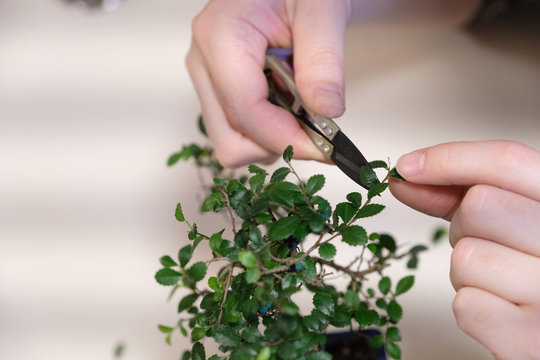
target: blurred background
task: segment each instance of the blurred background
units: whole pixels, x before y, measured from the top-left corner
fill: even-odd
[[[153,278],[160,255],[173,254],[187,241],[185,227],[173,219],[175,204],[181,200],[186,216],[213,232],[225,225],[197,214],[198,188],[194,167],[184,164],[166,168],[166,158],[183,144],[202,140],[195,123],[200,108],[183,62],[190,43],[190,22],[205,4],[195,0],[120,0],[77,2],[42,0],[0,0],[0,359],[111,359],[117,344],[126,344],[122,359],[178,359],[188,341],[180,336],[173,337],[172,346],[166,345],[156,324],[173,324],[177,319],[175,305],[166,301],[168,289],[157,285]],[[411,31],[369,24],[350,27],[347,37],[347,112],[338,122],[368,159],[389,159],[394,163],[401,154],[425,146],[454,140],[513,139],[540,149],[540,22],[525,11],[520,17],[494,21],[471,32],[463,29],[437,32]],[[414,290],[403,296],[404,318],[402,324],[404,359],[491,359],[490,354],[456,327],[451,308],[454,292],[448,279],[451,248],[444,242],[422,256]],[[380,216],[365,224],[369,231],[389,231],[404,245],[429,242],[433,229],[445,223],[413,212],[386,194],[381,201],[389,208]],[[330,166],[303,162],[295,167],[306,177],[323,171],[328,181],[324,195],[337,204],[356,185]],[[388,272],[396,277],[405,274],[405,266],[397,265]]]

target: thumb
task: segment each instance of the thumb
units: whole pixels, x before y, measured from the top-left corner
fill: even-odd
[[[336,117],[342,115],[345,110],[344,59],[343,52],[345,31],[350,13],[349,1],[343,0],[336,1],[320,0],[312,0],[308,1],[296,1],[292,30],[293,34],[295,79],[300,95],[308,107],[314,112],[327,117]]]

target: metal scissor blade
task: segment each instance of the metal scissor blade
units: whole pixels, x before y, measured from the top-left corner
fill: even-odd
[[[339,130],[333,139],[334,150],[330,157],[331,160],[347,175],[354,181],[369,191],[370,186],[363,183],[360,178],[360,168],[364,166],[370,166],[368,162],[354,144],[350,141],[348,137]]]

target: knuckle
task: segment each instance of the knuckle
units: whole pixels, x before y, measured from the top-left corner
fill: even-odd
[[[225,147],[218,146],[214,146],[215,155],[219,163],[225,168],[234,169],[239,167],[245,165],[245,159],[241,156],[239,152],[235,151],[231,151],[230,147],[225,146]]]
[[[450,267],[451,277],[453,281],[457,284],[462,284],[464,281],[464,277],[467,273],[467,269],[470,264],[471,258],[473,258],[476,246],[476,241],[472,238],[463,238],[458,241],[453,250],[451,256],[451,262]]]
[[[490,321],[492,315],[489,309],[478,305],[477,289],[465,287],[458,290],[452,304],[452,307],[457,324],[460,329],[469,334],[476,328],[476,329],[485,327]]]
[[[462,201],[459,209],[461,214],[464,219],[473,218],[485,212],[487,207],[489,206],[489,201],[493,188],[487,185],[474,185],[467,191]]]
[[[499,147],[496,155],[498,159],[497,160],[498,167],[497,171],[504,172],[510,172],[521,166],[526,158],[529,156],[530,149],[523,144],[511,141],[502,141]]]

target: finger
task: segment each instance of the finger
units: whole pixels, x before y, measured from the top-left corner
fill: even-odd
[[[466,237],[458,241],[452,253],[451,261],[450,278],[454,288],[458,290],[463,287],[475,287],[489,292],[517,304],[535,304],[540,303],[540,260],[536,257],[510,248],[488,240],[470,237]],[[523,274],[529,274],[525,279]]]
[[[465,188],[461,186],[440,186],[416,184],[391,178],[389,181],[390,185],[389,188],[392,194],[400,201],[416,210],[432,216],[442,218],[450,221],[456,209],[460,204]]]
[[[201,104],[201,108],[206,130],[213,143],[213,146],[219,161],[223,165],[227,167],[234,167],[260,161],[271,158],[274,154],[266,149],[257,144],[247,137],[232,128],[220,104],[215,95],[214,90],[209,77],[200,59],[200,54],[196,47],[192,47],[186,59],[186,64],[194,85]]]
[[[465,185],[484,184],[496,186],[518,193],[536,200],[540,200],[540,187],[537,182],[540,177],[540,152],[534,149],[518,143],[506,141],[484,141],[480,142],[459,142],[443,144],[419,150],[401,157],[396,165],[400,174],[408,181],[420,184],[443,185]]]
[[[522,308],[486,291],[472,287],[463,287],[457,293],[453,303],[453,309],[458,326],[466,333],[475,339],[492,352],[496,359],[531,359],[538,355],[538,346],[528,341],[531,337],[536,337],[537,329],[530,329],[528,315]],[[530,330],[535,330],[531,335]]]
[[[289,145],[293,145],[296,159],[312,159],[325,161],[323,154],[317,149],[292,115],[267,101],[268,93],[268,86],[263,70],[265,52],[270,42],[267,34],[263,34],[259,28],[278,21],[261,18],[261,14],[270,16],[272,12],[255,12],[252,17],[246,16],[239,18],[228,14],[225,8],[222,13],[215,17],[211,32],[206,31],[206,36],[211,39],[204,39],[204,43],[209,45],[203,50],[207,69],[217,98],[231,127],[238,132],[250,138],[258,145],[276,154],[280,154]]]
[[[344,62],[343,50],[344,44],[344,35],[350,13],[349,2],[342,0],[338,1],[316,0],[309,1],[298,1],[295,9],[293,26],[295,79],[299,92],[307,107],[316,113],[329,117],[336,117],[342,115],[345,109]]]
[[[452,219],[450,230],[450,242],[453,247],[458,240],[464,237],[478,237],[491,240],[529,254],[540,257],[540,203],[523,196],[497,187],[486,185],[475,185],[468,190]]]

